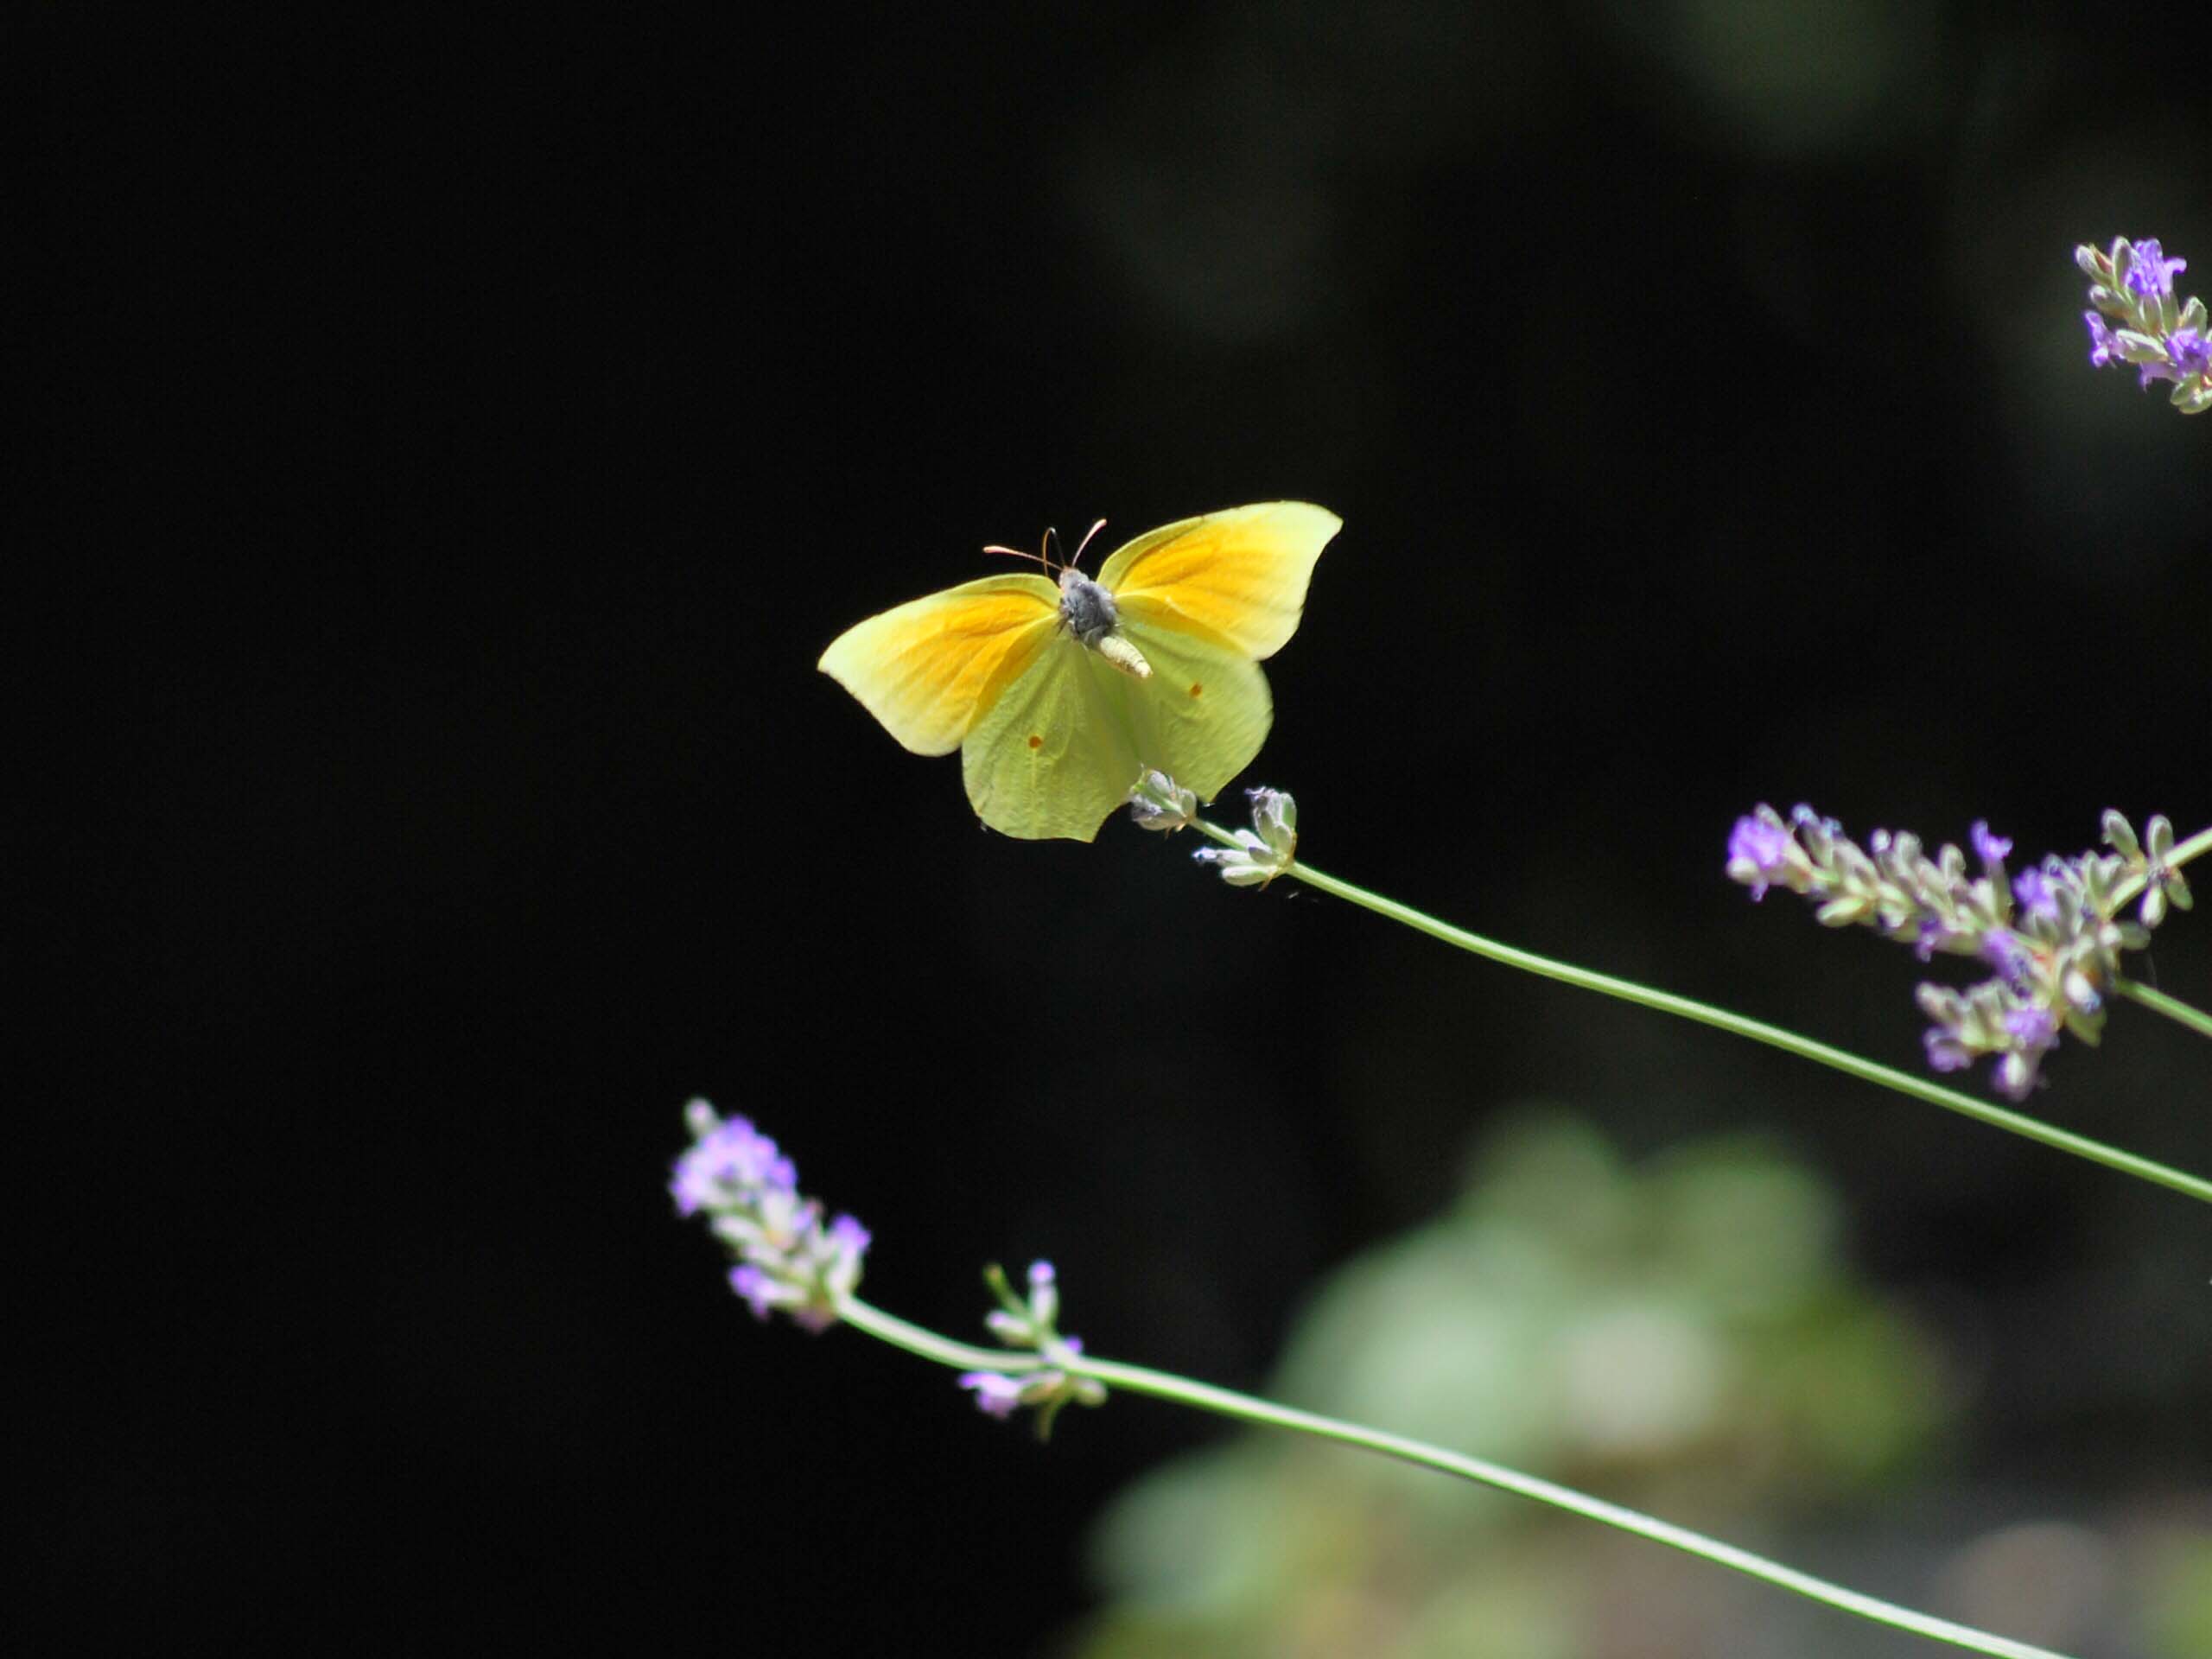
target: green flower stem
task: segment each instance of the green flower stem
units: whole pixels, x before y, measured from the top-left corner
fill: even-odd
[[[2212,1015],[2127,978],[2114,976],[2113,990],[2206,1036],[2212,1037]],[[2208,828],[2175,845],[2165,861],[2168,868],[2176,868],[2212,849],[2212,828]],[[2147,872],[2137,872],[2120,880],[2111,895],[2112,913],[2116,914],[2147,885]]]
[[[2212,827],[2208,827],[2175,845],[2164,861],[2168,868],[2177,868],[2212,849]],[[2112,910],[2114,914],[2145,887],[2147,881],[2147,871],[2139,871],[2123,878],[2114,888],[2111,897]]]
[[[1543,1479],[1416,1440],[1297,1409],[1159,1371],[1084,1356],[1060,1357],[1051,1362],[1059,1370],[1115,1387],[1258,1426],[1306,1433],[1506,1491],[1672,1548],[1853,1615],[1976,1653],[2019,1659],[2064,1659],[2052,1651],[1923,1614],[1804,1573],[1745,1550]],[[1037,1354],[979,1348],[946,1339],[851,1297],[839,1309],[846,1323],[906,1351],[945,1364],[1020,1376],[1047,1363]]]
[[[2173,998],[2151,987],[2125,977],[2114,976],[2111,988],[2117,993],[2146,1007],[2167,1016],[2202,1036],[2212,1038],[2212,1014]]]
[[[857,1298],[848,1296],[838,1304],[840,1319],[896,1347],[934,1363],[966,1370],[994,1370],[1007,1375],[1016,1375],[1043,1369],[1046,1363],[1039,1354],[985,1347],[956,1341],[892,1315]]]
[[[1774,1047],[2198,1199],[2212,1204],[2212,1181],[2022,1116],[1919,1077],[1895,1070],[1777,1027],[1682,996],[1567,964],[1482,938],[1294,860],[1283,873],[1321,891],[1401,923],[1473,954],[1548,978],[1719,1028]],[[1195,826],[1224,845],[1236,845],[1234,837],[1202,819]],[[2212,830],[2183,844],[2197,853],[2212,845]]]

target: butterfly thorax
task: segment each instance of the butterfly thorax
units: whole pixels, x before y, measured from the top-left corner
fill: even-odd
[[[1135,645],[1121,633],[1119,613],[1111,593],[1105,587],[1071,568],[1061,573],[1059,609],[1062,623],[1080,643],[1096,652],[1118,669],[1140,679],[1149,677],[1150,664]]]

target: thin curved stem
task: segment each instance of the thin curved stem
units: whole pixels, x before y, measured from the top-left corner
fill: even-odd
[[[912,1324],[855,1297],[846,1297],[839,1305],[839,1317],[845,1322],[896,1347],[937,1363],[970,1370],[986,1370],[1012,1375],[1043,1369],[1046,1362],[1038,1354],[963,1344]]]
[[[2118,994],[2169,1018],[2203,1036],[2212,1039],[2212,1014],[2181,1001],[2142,982],[2114,975],[2110,986]]]
[[[1148,1369],[1084,1356],[1055,1357],[1056,1368],[1103,1383],[1264,1427],[1286,1430],[1377,1453],[1510,1492],[1668,1547],[1888,1627],[2002,1659],[2064,1659],[2052,1651],[1921,1613],[1791,1568],[1739,1548],[1510,1468],[1410,1439]],[[1019,1375],[1042,1369],[1046,1362],[1034,1353],[979,1349],[944,1338],[853,1297],[840,1305],[846,1323],[914,1354],[944,1364]]]
[[[1282,874],[1469,952],[1530,973],[1732,1033],[1939,1106],[1986,1124],[2211,1204],[2212,1181],[2068,1131],[1772,1025],[1682,996],[1542,957],[1476,935],[1394,900],[1323,873],[1301,861],[1294,861]],[[1234,837],[1205,820],[1195,820],[1195,826],[1224,845],[1236,845]],[[2182,843],[2194,853],[2212,846],[2212,830]]]

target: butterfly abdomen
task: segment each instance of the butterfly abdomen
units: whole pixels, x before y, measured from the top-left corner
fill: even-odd
[[[1119,632],[1119,613],[1110,592],[1102,585],[1069,569],[1060,575],[1060,616],[1065,626],[1085,646],[1095,651],[1115,667],[1140,679],[1150,677],[1151,666],[1140,651]]]
[[[1095,647],[1103,658],[1116,667],[1141,680],[1149,677],[1152,671],[1149,663],[1134,644],[1119,633],[1110,633],[1100,639]]]

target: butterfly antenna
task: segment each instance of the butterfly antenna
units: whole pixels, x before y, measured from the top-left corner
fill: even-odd
[[[982,550],[985,553],[1013,556],[1042,563],[1048,571],[1052,569],[1051,562],[1044,555],[1001,545],[993,544],[985,546]]]
[[[1103,517],[1094,523],[1079,544],[1073,558],[1070,563],[1070,569],[1079,563],[1083,553],[1107,521]]]

